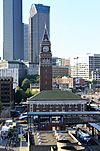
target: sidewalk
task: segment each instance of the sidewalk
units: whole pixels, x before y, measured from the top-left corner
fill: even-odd
[[[17,147],[19,148],[15,148],[14,151],[28,151],[28,147]],[[0,151],[1,151],[1,150],[0,149]]]

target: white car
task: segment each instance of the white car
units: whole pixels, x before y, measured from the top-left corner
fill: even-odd
[[[23,113],[18,117],[26,116],[28,112],[23,112],[25,113]]]
[[[13,120],[6,120],[5,125],[5,126],[9,126],[13,125]]]
[[[2,139],[7,138],[8,134],[10,128],[7,126],[3,126],[1,130],[1,137],[4,138]]]
[[[25,115],[24,116],[20,116],[19,119],[20,120],[27,120],[27,117],[29,116]]]

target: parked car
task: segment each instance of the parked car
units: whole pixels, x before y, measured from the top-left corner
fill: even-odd
[[[12,110],[11,109],[10,114],[12,118],[19,117],[21,113],[19,112],[21,111]]]
[[[1,138],[4,139],[8,137],[8,132],[9,134],[10,127],[6,126],[2,126],[1,133]]]

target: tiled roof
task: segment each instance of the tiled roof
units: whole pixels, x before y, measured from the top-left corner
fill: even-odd
[[[73,93],[69,91],[54,90],[48,90],[46,91],[42,91],[38,93],[38,94],[34,96],[29,99],[30,101],[35,100],[54,100],[52,101],[57,100],[82,100],[80,96],[78,96]]]

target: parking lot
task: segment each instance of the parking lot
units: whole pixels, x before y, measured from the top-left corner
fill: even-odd
[[[92,143],[90,144],[85,143],[80,140],[81,139],[77,137],[75,131],[76,131],[76,127],[75,126],[73,127],[66,127],[66,131],[55,131],[57,130],[49,131],[40,131],[34,130],[34,132],[31,128],[32,131],[30,133],[30,139],[31,145],[40,146],[45,146],[52,145],[50,146],[57,145],[58,140],[64,140],[66,141],[68,146],[72,146],[77,150],[89,151],[90,150],[100,151],[100,145],[96,142],[94,138],[92,139]],[[0,146],[4,148],[11,148],[15,151],[19,151],[19,148],[21,148],[25,151],[25,147],[27,150],[28,144],[28,133],[29,131],[27,123],[26,124],[21,121],[16,122],[16,126],[9,131],[9,133],[8,137],[4,139],[3,139],[0,134]],[[85,126],[84,129],[85,131]]]

